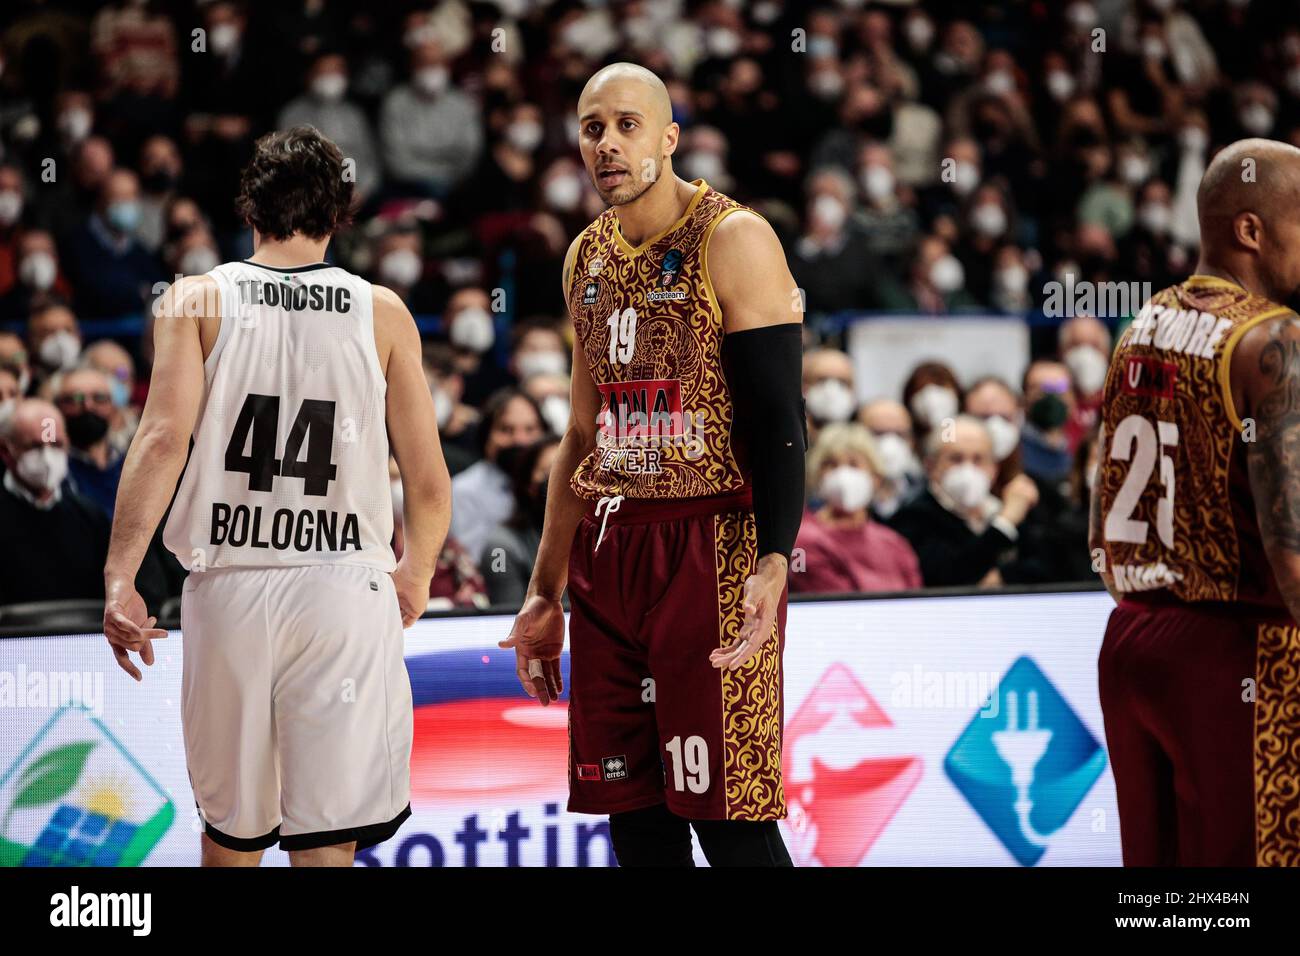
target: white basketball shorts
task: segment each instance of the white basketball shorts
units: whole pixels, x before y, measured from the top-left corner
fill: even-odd
[[[358,851],[390,838],[409,815],[410,763],[413,729],[412,696],[403,653],[403,633],[396,591],[388,573],[361,566],[323,565],[279,568],[223,568],[191,573],[184,584],[181,614],[184,653],[182,715],[188,771],[208,837],[229,849],[253,851],[278,843],[284,850],[301,850],[355,841]]]

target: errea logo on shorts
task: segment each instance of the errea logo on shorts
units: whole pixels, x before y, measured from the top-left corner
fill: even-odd
[[[151,931],[151,892],[125,893],[81,893],[77,885],[73,885],[68,893],[56,893],[51,898],[50,925],[56,927],[130,927],[134,936],[148,936]]]
[[[628,776],[626,756],[618,756],[602,758],[601,766],[604,780],[608,781],[624,779]]]

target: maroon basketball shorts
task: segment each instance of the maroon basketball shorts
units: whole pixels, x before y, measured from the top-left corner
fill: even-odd
[[[710,652],[735,640],[743,621],[742,597],[745,580],[755,569],[756,537],[747,491],[726,496],[672,500],[622,499],[616,510],[596,516],[594,504],[574,535],[567,588],[570,600],[569,811],[584,813],[613,814],[663,803],[673,812],[689,819],[775,820],[786,815],[780,764],[782,723],[782,652],[787,596],[782,593],[774,635],[743,667],[733,671],[713,667]]]
[[[1124,864],[1132,866],[1213,866],[1300,865],[1300,631],[1288,619],[1261,617],[1258,611],[1238,605],[1145,604],[1127,598],[1111,613],[1099,659],[1099,685],[1106,737],[1116,783]]]

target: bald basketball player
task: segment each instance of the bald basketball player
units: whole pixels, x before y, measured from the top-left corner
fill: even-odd
[[[781,775],[781,659],[788,563],[802,511],[805,437],[800,389],[802,305],[779,242],[766,220],[698,180],[686,183],[672,171],[679,133],[663,82],[640,66],[622,63],[604,68],[589,80],[578,102],[581,150],[590,178],[609,207],[572,242],[563,268],[563,288],[576,333],[570,421],[550,481],[542,541],[527,597],[504,647],[515,647],[523,688],[545,706],[559,696],[564,623],[561,598],[567,588],[571,608],[569,811],[609,815],[611,839],[620,865],[692,865],[692,826],[711,865],[790,865],[776,822],[786,814]]]
[[[1112,360],[1104,395],[1097,493],[1092,501],[1091,546],[1106,551],[1104,579],[1119,603],[1110,617],[1099,661],[1100,692],[1119,805],[1125,865],[1300,865],[1300,583],[1300,324],[1289,306],[1300,289],[1300,150],[1278,142],[1251,138],[1233,144],[1215,155],[1197,191],[1202,253],[1194,276],[1153,296],[1123,336]]]

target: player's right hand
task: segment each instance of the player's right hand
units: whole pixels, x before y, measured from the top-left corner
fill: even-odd
[[[151,640],[167,638],[168,631],[155,627],[156,617],[148,615],[147,607],[131,581],[112,579],[106,584],[106,601],[103,623],[104,632],[119,666],[137,682],[142,681],[142,674],[129,657],[130,652],[138,653],[146,667],[155,663]]]
[[[397,568],[390,574],[397,594],[403,629],[409,627],[422,616],[428,606],[430,590],[430,578],[416,572],[399,560]]]
[[[517,674],[525,692],[545,706],[558,698],[563,690],[560,662],[564,640],[564,613],[560,600],[535,594],[528,596],[517,615],[509,637],[498,644],[502,648],[515,648],[517,657]]]

